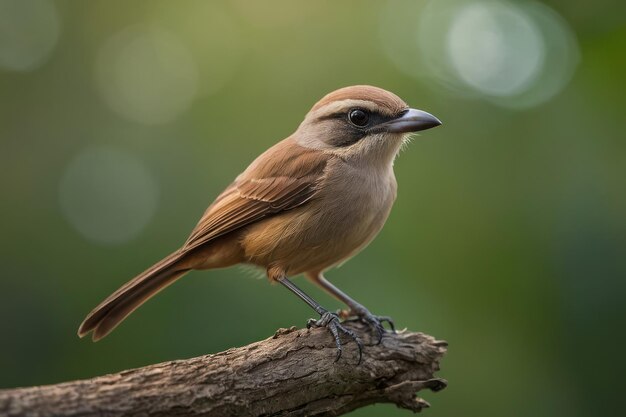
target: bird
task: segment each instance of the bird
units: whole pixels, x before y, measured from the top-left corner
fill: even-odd
[[[367,85],[356,85],[338,89],[326,95],[312,107],[294,133],[262,153],[222,192],[206,210],[182,246],[123,285],[93,309],[79,326],[78,333],[80,338],[91,332],[93,341],[101,340],[129,315],[150,298],[192,270],[207,270],[243,264],[263,269],[270,282],[282,284],[307,304],[319,315],[319,319],[308,319],[307,327],[326,327],[336,342],[336,362],[342,355],[341,333],[348,336],[358,345],[359,363],[363,344],[359,337],[343,324],[342,318],[353,317],[369,325],[377,333],[379,344],[385,331],[385,323],[395,331],[391,318],[373,314],[326,279],[324,273],[350,259],[370,243],[382,228],[388,217],[397,195],[397,184],[393,170],[394,160],[403,146],[416,132],[442,125],[438,118],[424,111],[411,108],[395,94],[381,88]],[[329,311],[294,284],[290,278],[303,275],[349,307],[342,313]]]

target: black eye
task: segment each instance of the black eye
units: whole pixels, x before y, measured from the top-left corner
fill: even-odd
[[[353,124],[358,127],[363,127],[367,125],[369,121],[369,115],[366,111],[359,109],[354,109],[349,111],[348,115],[349,121]]]

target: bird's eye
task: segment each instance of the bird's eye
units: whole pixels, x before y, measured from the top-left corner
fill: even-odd
[[[367,125],[369,121],[369,114],[365,111],[361,109],[352,109],[348,114],[349,121],[354,125],[358,127],[363,127]]]

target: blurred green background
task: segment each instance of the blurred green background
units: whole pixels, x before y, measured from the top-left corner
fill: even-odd
[[[576,2],[561,0],[543,2],[461,1],[153,1],[44,1],[0,0],[0,245],[0,387],[36,385],[88,377],[167,360],[216,352],[268,337],[279,327],[302,326],[312,314],[306,305],[284,290],[237,268],[193,273],[142,307],[107,338],[96,344],[76,338],[76,329],[86,313],[121,284],[180,245],[212,199],[259,153],[294,131],[311,105],[328,92],[346,85],[365,83],[390,89],[413,106],[436,114],[445,124],[416,138],[395,164],[400,195],[383,232],[363,253],[327,277],[377,314],[391,315],[399,326],[427,332],[451,344],[439,375],[451,381],[448,389],[436,395],[425,393],[433,416],[619,416],[626,364],[623,355],[626,320],[626,5],[623,1]],[[407,415],[391,405],[377,405],[353,412],[354,416]],[[301,279],[296,281],[331,309],[341,306]]]

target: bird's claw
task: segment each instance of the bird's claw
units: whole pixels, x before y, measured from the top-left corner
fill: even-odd
[[[396,333],[395,326],[393,321],[390,317],[386,316],[377,316],[367,312],[366,313],[358,315],[358,318],[363,322],[371,326],[376,332],[378,339],[376,343],[377,345],[381,343],[383,336],[386,331],[383,325],[385,322],[388,323],[391,330],[394,335]]]
[[[351,338],[357,344],[359,357],[357,364],[358,366],[361,362],[363,345],[359,337],[351,330],[344,327],[341,323],[337,314],[327,311],[322,314],[319,320],[311,319],[307,320],[307,328],[316,327],[326,327],[331,333],[335,340],[337,352],[335,362],[337,362],[341,357],[343,350],[339,332],[341,332]]]
[[[377,338],[377,345],[381,343],[383,335],[386,331],[383,325],[386,322],[389,326],[393,334],[396,334],[396,331],[393,319],[387,316],[377,316],[370,313],[367,309],[363,308],[364,309],[350,310],[340,310],[336,313],[345,320],[353,317],[370,326],[376,331]]]

